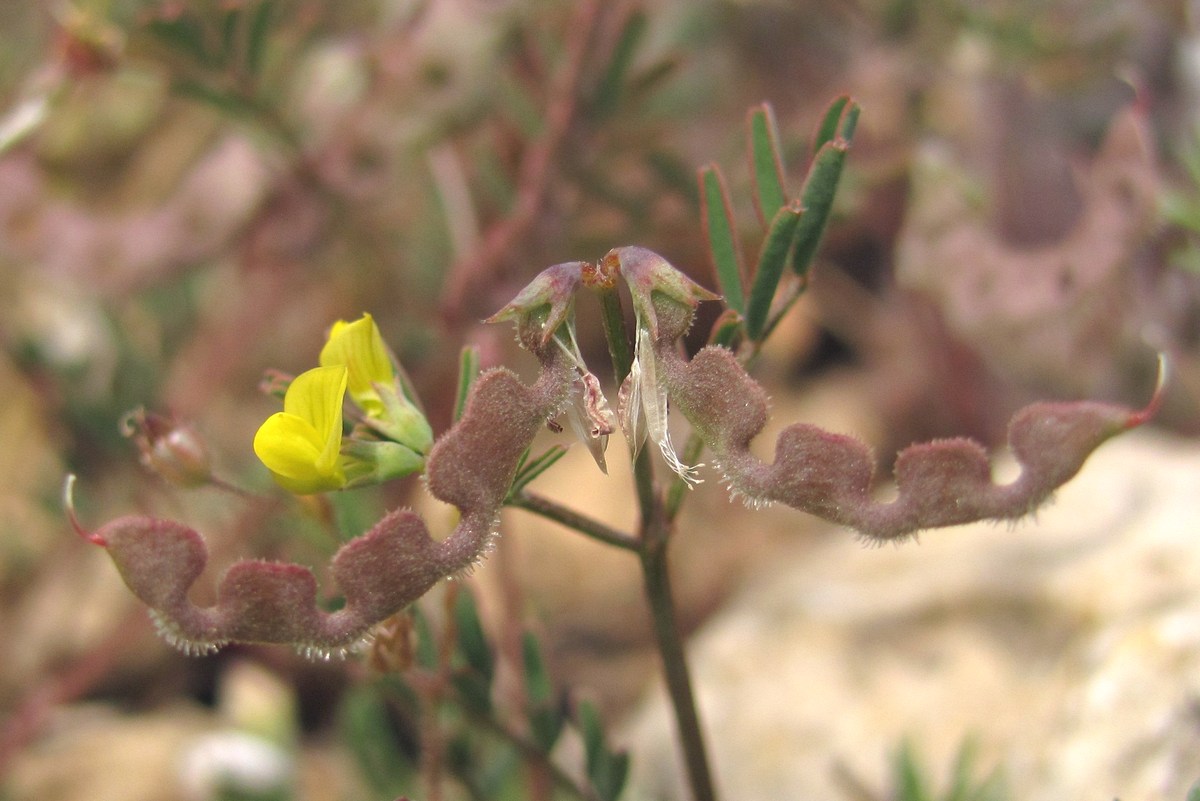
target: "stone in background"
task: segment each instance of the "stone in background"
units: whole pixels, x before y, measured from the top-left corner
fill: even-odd
[[[696,682],[719,783],[728,799],[845,799],[834,768],[841,765],[870,787],[884,788],[888,759],[908,737],[935,777],[943,778],[966,737],[978,740],[980,775],[1000,765],[1014,798],[1022,801],[1182,799],[1200,773],[1200,547],[1196,526],[1200,501],[1200,446],[1152,432],[1133,432],[1104,445],[1052,506],[1016,527],[981,524],[931,532],[898,547],[866,548],[850,534],[827,539],[821,548],[798,542],[796,560],[786,560],[713,619],[692,644]],[[636,758],[631,798],[684,798],[670,719],[660,689],[632,723],[628,745]]]

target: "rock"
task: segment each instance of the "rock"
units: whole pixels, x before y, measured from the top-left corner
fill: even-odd
[[[964,739],[976,739],[980,776],[997,764],[1006,775],[1012,798],[1035,801],[1066,799],[1182,799],[1200,772],[1200,546],[1196,540],[1196,492],[1200,484],[1200,445],[1152,432],[1133,432],[1104,445],[1047,510],[1015,527],[981,524],[924,533],[919,542],[868,550],[850,535],[828,538],[819,549],[798,541],[795,553],[716,616],[691,645],[695,679],[718,781],[726,798],[844,798],[833,768],[840,765],[871,787],[884,788],[888,757],[909,737],[937,777],[945,776]],[[685,798],[668,710],[660,689],[631,722],[634,796]]]

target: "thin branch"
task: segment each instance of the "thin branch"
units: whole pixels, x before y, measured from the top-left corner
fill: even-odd
[[[478,246],[455,261],[450,269],[442,303],[442,313],[447,320],[454,321],[461,315],[463,303],[467,296],[478,292],[479,278],[494,272],[495,266],[508,257],[534,224],[548,196],[554,165],[577,110],[579,88],[590,43],[604,4],[601,0],[588,0],[578,7],[568,27],[566,46],[568,61],[550,88],[545,111],[545,126],[540,138],[529,144],[518,169],[516,199],[510,214],[489,227]]]
[[[475,723],[515,748],[526,759],[544,768],[556,789],[563,792],[576,801],[597,801],[597,797],[590,789],[579,785],[552,760],[533,743],[522,735],[510,730],[500,721],[491,716],[478,714],[463,704],[461,707]]]
[[[657,646],[663,663],[666,686],[675,716],[679,740],[694,801],[716,801],[717,795],[707,755],[707,750],[693,691],[689,668],[677,619],[670,583],[667,556],[667,540],[664,534],[655,535],[648,531],[641,555],[645,590],[651,609]],[[665,519],[655,521],[655,528],[667,526]]]
[[[548,498],[526,491],[522,491],[510,500],[509,505],[535,513],[604,543],[634,552],[640,551],[641,545],[638,539]]]
[[[681,634],[669,581],[668,548],[673,528],[673,518],[682,498],[676,498],[670,511],[664,504],[662,494],[655,481],[650,448],[643,448],[634,461],[634,475],[641,518],[638,537],[633,540],[642,568],[644,589],[651,609],[657,647],[662,661],[668,693],[675,715],[679,740],[694,801],[716,801],[717,796],[710,769]],[[585,281],[600,297],[605,332],[618,384],[624,381],[630,371],[633,358],[624,331],[619,295],[615,288],[615,274],[605,258]]]

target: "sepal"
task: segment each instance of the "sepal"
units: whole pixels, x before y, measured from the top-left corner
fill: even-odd
[[[490,323],[513,321],[517,324],[518,340],[522,346],[536,354],[546,350],[554,333],[572,314],[574,307],[574,297],[582,282],[582,272],[587,265],[583,262],[575,261],[551,266],[542,271],[509,303],[484,321]]]
[[[425,466],[425,456],[398,442],[354,438],[350,437],[343,442],[342,453],[346,458],[345,474],[346,478],[345,489],[349,489],[378,484],[420,472]]]
[[[693,312],[700,301],[719,300],[720,296],[704,288],[674,267],[664,257],[645,248],[629,246],[615,249],[605,256],[605,261],[615,259],[629,288],[639,325],[647,325],[655,341],[673,341],[683,336],[691,325]]]
[[[375,417],[364,417],[362,423],[387,439],[399,444],[420,455],[428,454],[434,439],[432,429],[426,417],[403,392],[398,380],[389,385],[375,384],[374,388],[382,409],[381,413]]]

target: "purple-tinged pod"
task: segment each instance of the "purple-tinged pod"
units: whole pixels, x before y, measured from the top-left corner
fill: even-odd
[[[541,353],[542,371],[538,381],[528,387],[507,371],[494,369],[475,383],[461,419],[435,443],[427,463],[428,487],[435,496],[460,508],[460,521],[448,537],[435,543],[420,518],[411,511],[392,511],[365,534],[344,545],[332,558],[331,572],[345,603],[333,613],[319,609],[317,581],[308,567],[286,563],[246,560],[233,564],[218,581],[216,604],[198,607],[187,595],[206,568],[208,551],[201,534],[181,523],[141,516],[122,517],[89,532],[75,518],[68,481],[65,500],[69,517],[79,536],[106,549],[128,587],[150,609],[161,634],[171,643],[188,653],[209,653],[229,642],[288,643],[309,656],[326,657],[347,652],[369,637],[372,627],[411,604],[441,579],[469,569],[489,551],[499,513],[520,459],[545,420],[558,412],[567,401],[575,371],[555,348]]]
[[[709,447],[732,492],[756,506],[776,501],[854,529],[875,541],[898,539],[924,529],[988,519],[1017,519],[1033,511],[1079,471],[1088,456],[1108,438],[1151,420],[1161,403],[1165,368],[1151,402],[1142,410],[1095,402],[1035,403],[1016,412],[1009,427],[1009,445],[1022,471],[1011,484],[995,484],[985,449],[971,440],[952,439],[914,445],[900,453],[895,463],[896,498],[888,503],[874,500],[875,461],[869,448],[859,440],[802,423],[790,426],[778,436],[773,463],[765,463],[750,453],[749,443],[766,425],[767,403],[765,391],[749,377],[730,351],[712,347],[701,350],[689,363],[674,348],[661,342],[656,345],[657,362],[668,395]]]

